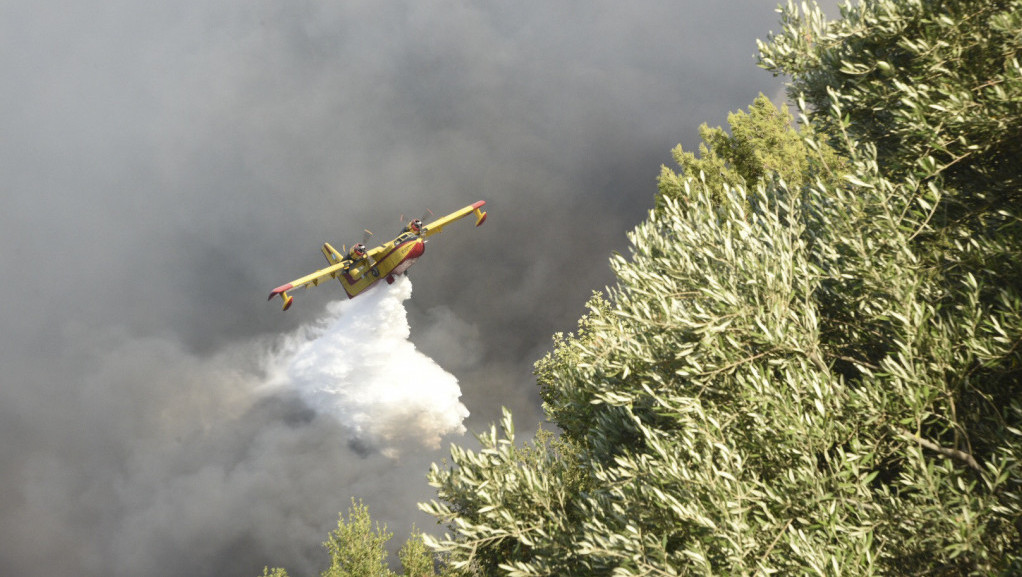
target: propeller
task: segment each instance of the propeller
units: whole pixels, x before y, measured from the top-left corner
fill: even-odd
[[[424,223],[426,219],[433,216],[433,212],[427,208],[420,219],[418,219],[420,223],[420,229],[419,233],[420,237],[425,228],[426,228]],[[400,217],[400,221],[404,224],[413,220],[408,218],[407,222],[403,213],[402,213]],[[407,230],[407,226],[406,224],[405,230]]]
[[[420,219],[420,220],[425,221],[429,217],[433,216],[434,213],[429,209],[427,208]],[[406,222],[405,215],[402,213],[400,217],[400,221],[404,224]]]
[[[421,236],[423,232],[425,232],[426,227],[425,222],[427,219],[433,216],[433,212],[427,208],[419,220],[420,224],[420,229],[418,234]]]

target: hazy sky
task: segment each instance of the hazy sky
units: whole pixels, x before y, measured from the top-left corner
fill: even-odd
[[[0,325],[0,575],[256,575],[265,564],[286,566],[295,577],[318,574],[327,558],[320,544],[354,495],[403,540],[412,524],[436,530],[414,505],[432,496],[424,472],[448,452],[396,434],[387,451],[340,416],[284,385],[267,389],[271,360],[314,327],[337,321],[339,285],[298,292],[288,314],[265,300],[270,289],[322,266],[319,244],[350,245],[369,227],[381,243],[398,232],[401,215],[441,214],[486,199],[489,221],[476,230],[466,218],[429,243],[425,257],[410,271],[414,291],[405,308],[411,344],[458,382],[469,434],[498,419],[502,405],[513,409],[522,432],[533,431],[542,417],[531,369],[557,331],[572,331],[588,296],[613,281],[606,262],[612,251],[626,251],[625,233],[652,207],[656,176],[676,143],[695,149],[698,124],[725,125],[727,112],[747,107],[760,91],[778,98],[782,81],[755,67],[755,40],[780,27],[774,1],[425,1],[407,2],[268,0],[0,1],[0,269],[5,289]],[[419,365],[395,367],[410,382],[425,378]],[[471,439],[454,432],[446,442]]]

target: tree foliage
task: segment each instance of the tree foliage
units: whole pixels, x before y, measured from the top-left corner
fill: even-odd
[[[705,123],[699,127],[700,138],[699,155],[684,151],[680,144],[671,152],[682,171],[681,176],[666,166],[662,167],[658,182],[658,208],[666,198],[680,198],[683,193],[685,176],[705,181],[718,203],[724,201],[728,190],[737,186],[753,189],[771,175],[776,175],[793,188],[799,188],[814,176],[810,172],[810,154],[792,123],[793,118],[785,104],[779,109],[764,95],[760,94],[746,112],[740,111],[728,115],[730,134],[721,127],[711,128]],[[828,159],[837,173],[840,160],[828,147],[824,146]]]
[[[346,519],[343,514],[339,515],[337,528],[329,533],[327,541],[323,543],[330,556],[330,567],[322,573],[322,577],[397,577],[388,567],[386,545],[392,536],[385,526],[373,524],[367,506],[353,498]],[[402,566],[401,577],[435,577],[448,573],[437,573],[438,558],[426,545],[422,534],[413,527],[410,537],[401,548],[398,555]],[[285,569],[264,567],[262,577],[289,577]]]
[[[1022,152],[1022,32],[1022,0],[871,0],[842,8],[842,20],[827,22],[817,7],[798,9],[791,0],[782,14],[783,32],[760,45],[762,66],[793,78],[789,93],[802,98],[814,109],[813,121],[835,136],[832,142],[848,149],[837,135],[847,131],[850,147],[861,141],[874,144],[882,161],[882,174],[902,178],[915,173],[943,175],[952,187],[975,193],[985,190],[1003,196],[1004,203],[1017,203],[1022,185],[1017,174]]]
[[[430,472],[439,499],[424,506],[452,531],[433,545],[449,554],[453,566],[480,575],[657,575],[714,574],[915,575],[1018,574],[1022,569],[1022,229],[1018,62],[1020,1],[878,0],[843,9],[844,20],[827,24],[817,9],[785,10],[783,32],[761,47],[763,65],[792,76],[793,95],[801,101],[807,177],[799,183],[767,170],[752,188],[748,177],[724,186],[686,171],[659,194],[657,209],[629,235],[630,254],[610,261],[618,282],[605,296],[594,297],[576,335],[555,337],[555,350],[536,365],[545,409],[564,433],[559,447],[546,440],[525,452],[515,446],[511,416],[480,438],[480,451],[452,448],[453,466]],[[835,172],[827,146],[842,153],[843,169]],[[733,150],[718,142],[706,150]]]
[[[392,535],[385,526],[381,527],[377,524],[374,530],[367,506],[353,499],[346,521],[343,515],[339,515],[338,527],[329,534],[328,539],[324,544],[331,556],[331,565],[322,575],[326,577],[389,577],[393,575],[386,565],[387,553],[385,547]]]
[[[413,527],[411,535],[399,551],[398,555],[403,569],[403,577],[432,577],[437,574],[435,570],[436,561],[432,550],[427,547],[423,539],[423,535]]]
[[[427,543],[448,553],[450,567],[464,575],[496,575],[508,571],[515,572],[514,564],[522,559],[543,564],[546,574],[572,574],[571,531],[580,521],[571,501],[589,488],[587,476],[583,475],[577,456],[579,451],[569,440],[556,438],[541,429],[532,443],[516,448],[514,426],[510,413],[505,409],[500,435],[494,426],[487,434],[478,435],[481,450],[474,451],[452,446],[452,458],[459,467],[445,470],[434,464],[429,475],[430,483],[437,489],[438,499],[419,506],[456,530],[458,537],[445,536],[443,547],[434,539],[427,536]],[[551,563],[551,556],[561,557]]]

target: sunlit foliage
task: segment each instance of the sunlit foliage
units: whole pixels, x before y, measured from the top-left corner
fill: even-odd
[[[813,122],[830,132],[834,145],[845,147],[868,141],[877,147],[883,174],[900,178],[918,174],[942,174],[950,186],[978,193],[982,191],[1008,195],[1003,201],[1018,202],[1021,186],[1018,169],[1022,149],[1022,0],[870,0],[842,8],[842,20],[828,23],[818,9],[802,6],[801,11],[791,0],[782,14],[783,32],[760,44],[762,66],[793,78],[789,94],[805,100],[813,113]],[[845,132],[850,136],[847,146],[839,136]]]
[[[393,534],[378,525],[374,529],[367,506],[353,499],[346,521],[343,515],[339,517],[337,528],[330,533],[324,545],[331,556],[331,567],[323,573],[323,577],[389,577],[394,574],[387,568],[386,561],[387,554],[385,546]]]
[[[398,553],[403,572],[396,574],[390,570],[387,563],[388,555],[386,545],[393,535],[386,527],[372,522],[367,506],[353,498],[347,516],[339,515],[337,528],[330,532],[324,546],[330,555],[330,567],[322,573],[322,577],[406,577],[436,577],[447,573],[437,573],[438,560],[433,551],[427,548],[422,534],[413,528],[412,533]],[[264,567],[262,577],[289,577],[285,569]]]
[[[761,47],[763,64],[792,77],[793,97],[801,103],[807,175],[800,183],[769,169],[756,179],[716,182],[684,171],[659,195],[657,209],[629,235],[630,253],[611,259],[617,282],[604,296],[594,296],[577,334],[557,337],[554,351],[536,365],[545,409],[564,433],[561,446],[544,440],[523,459],[510,416],[481,438],[478,452],[454,446],[451,467],[434,467],[430,477],[439,499],[426,506],[451,532],[434,544],[470,575],[683,575],[687,574],[942,575],[1013,575],[1022,572],[1022,212],[1020,199],[1018,46],[1020,2],[887,0],[863,2],[838,23],[825,23],[818,10],[787,8],[783,32]],[[833,171],[828,146],[842,153],[843,170]],[[880,47],[902,47],[901,60]]]
[[[706,124],[700,126],[699,133],[702,140],[699,146],[699,155],[684,151],[679,144],[671,153],[684,176],[705,180],[718,203],[723,201],[728,190],[737,186],[753,188],[771,174],[777,174],[791,186],[800,187],[808,174],[808,156],[804,144],[792,124],[793,119],[786,106],[779,109],[765,96],[760,94],[749,108],[749,113],[739,111],[728,115],[730,134],[721,127],[711,128]],[[684,179],[671,169],[664,166],[658,179],[658,202],[668,198],[677,198],[682,192]]]

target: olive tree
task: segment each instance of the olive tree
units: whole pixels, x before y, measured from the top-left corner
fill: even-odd
[[[783,31],[761,46],[762,65],[792,77],[792,97],[799,102],[807,177],[798,183],[769,170],[755,182],[718,182],[692,174],[673,175],[669,194],[661,190],[656,210],[629,235],[629,252],[611,259],[617,283],[592,301],[577,334],[556,338],[553,352],[536,365],[546,412],[564,433],[560,449],[516,447],[511,416],[480,438],[481,450],[453,447],[451,467],[434,467],[430,477],[439,498],[424,507],[450,528],[446,537],[430,543],[449,554],[453,566],[481,575],[572,575],[805,574],[823,575],[1016,574],[1022,570],[1022,244],[1019,33],[1020,1],[878,0],[843,8],[843,20],[827,23],[818,9],[789,6],[782,15]],[[839,168],[829,148],[842,155]]]

